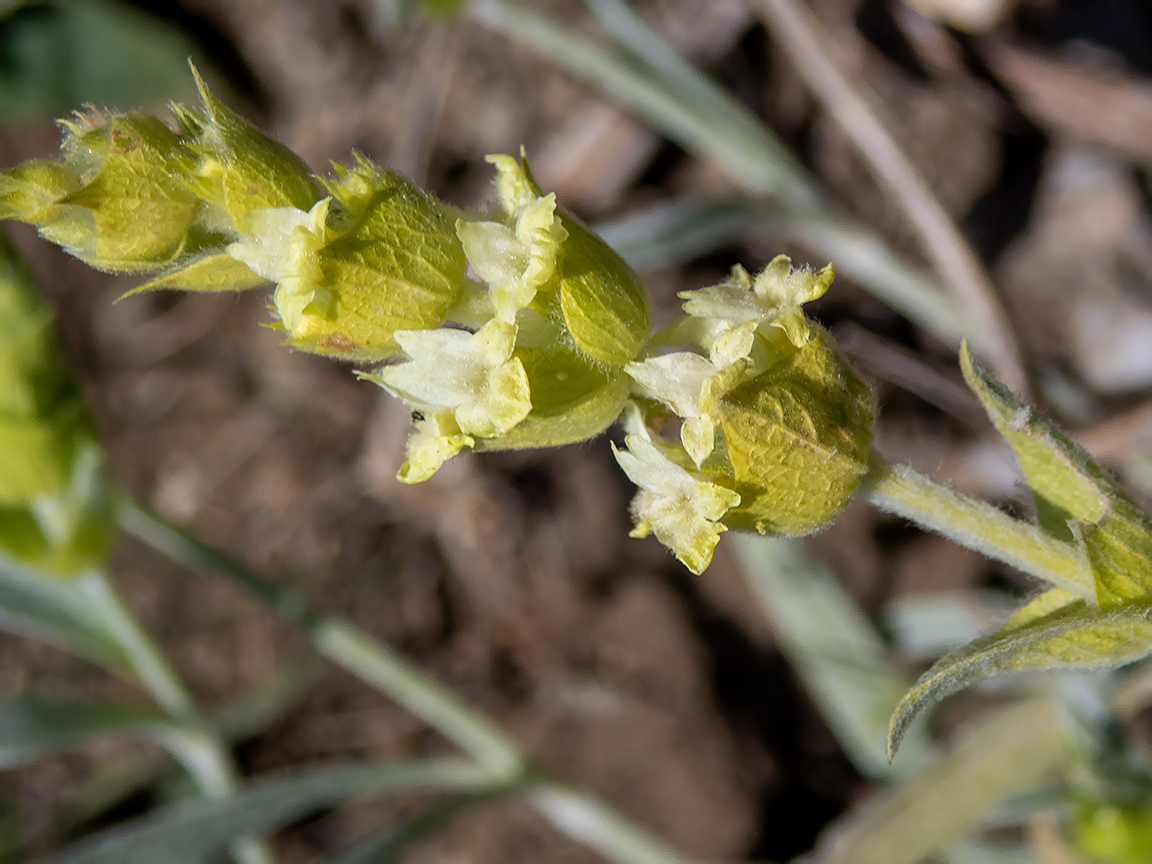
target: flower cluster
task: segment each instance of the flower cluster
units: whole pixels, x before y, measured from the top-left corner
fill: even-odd
[[[363,364],[358,373],[411,406],[415,423],[399,480],[420,483],[460,451],[555,446],[592,437],[626,414],[625,448],[616,458],[640,490],[633,504],[637,536],[653,533],[696,573],[707,567],[720,533],[733,528],[788,534],[806,533],[827,523],[850,498],[866,469],[872,412],[869,394],[838,356],[828,335],[807,320],[801,306],[825,293],[833,277],[831,265],[817,272],[796,269],[781,255],[754,278],[739,266],[721,284],[684,294],[684,318],[651,339],[648,296],[636,273],[610,248],[540,189],[523,156],[492,155],[497,205],[489,216],[460,212],[361,156],[319,178],[291,151],[262,134],[215,98],[197,75],[199,106],[172,105],[173,126],[147,114],[86,111],[65,122],[61,160],[32,160],[0,174],[0,216],[36,225],[44,236],[96,268],[151,274],[137,290],[242,291],[272,283],[273,324],[292,348]],[[656,346],[680,349],[657,355]]]
[[[557,207],[554,194],[542,194],[524,160],[502,155],[488,157],[497,170],[498,209],[493,218],[463,217],[456,221],[456,232],[470,267],[483,283],[466,289],[458,320],[469,329],[401,330],[394,335],[407,360],[364,375],[411,405],[420,418],[407,446],[408,458],[398,475],[404,482],[418,482],[432,475],[444,460],[463,449],[494,449],[557,445],[586,438],[601,432],[617,418],[629,394],[625,367],[644,347],[650,326],[647,296],[637,277],[611,249]]]
[[[754,279],[740,266],[720,285],[683,293],[685,316],[655,341],[688,344],[695,350],[673,352],[631,363],[626,367],[648,424],[663,426],[669,411],[679,422],[679,443],[634,433],[627,436],[628,452],[616,454],[623,468],[642,490],[632,505],[639,532],[653,531],[695,573],[708,565],[720,532],[732,527],[789,535],[808,533],[826,525],[848,502],[866,471],[873,409],[868,391],[840,359],[829,336],[806,320],[801,305],[822,296],[834,278],[831,264],[817,273],[793,269],[787,256],[778,256]]]

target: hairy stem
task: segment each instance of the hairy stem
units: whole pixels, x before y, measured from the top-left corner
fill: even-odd
[[[503,780],[525,779],[525,799],[562,832],[620,864],[691,864],[689,860],[591,795],[537,777],[517,743],[492,720],[465,703],[409,661],[350,622],[316,613],[296,590],[268,579],[237,559],[202,542],[133,501],[125,500],[119,510],[123,529],[172,560],[193,571],[216,573],[246,590],[273,610],[307,630],[315,647],[324,657],[407,709],[458,746],[495,777]]]
[[[1076,548],[1049,535],[1037,526],[1011,517],[987,503],[969,498],[905,466],[893,464],[873,451],[869,472],[860,489],[860,496],[880,509],[903,516],[921,526],[940,533],[962,545],[1010,565],[1081,597],[1095,601],[1094,583],[1083,554]]]
[[[158,704],[178,725],[163,739],[170,752],[183,766],[204,797],[217,799],[229,797],[239,784],[235,764],[219,736],[215,734],[163,653],[142,627],[108,577],[102,573],[92,573],[79,580],[78,586],[111,635],[116,639],[139,682],[152,696]],[[249,837],[237,842],[232,851],[238,864],[272,864],[274,857],[264,841]]]

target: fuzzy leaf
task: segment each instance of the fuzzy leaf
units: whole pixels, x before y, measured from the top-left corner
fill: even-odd
[[[175,260],[183,250],[200,205],[184,180],[182,164],[183,144],[159,119],[135,111],[119,116],[93,112],[62,124],[70,131],[63,146],[66,165],[87,174],[95,172],[90,182],[56,202],[64,209],[59,220],[39,225],[42,235],[95,268],[113,271],[148,271]]]
[[[318,188],[307,165],[287,147],[271,139],[233,112],[211,93],[194,65],[192,71],[202,101],[203,115],[178,105],[173,107],[184,129],[196,141],[192,146],[202,157],[199,174],[212,182],[204,187],[216,193],[208,196],[209,200],[216,197],[238,229],[247,233],[249,218],[254,211],[269,208],[294,207],[307,212],[320,196]]]
[[[460,291],[466,268],[465,257],[448,208],[400,176],[361,160],[354,169],[339,168],[340,180],[328,185],[336,204],[327,224],[333,238],[314,255],[318,281],[292,289],[308,292],[297,327],[287,329],[290,344],[295,348],[350,360],[383,359],[397,352],[394,331],[426,329],[441,325]],[[277,305],[293,299],[278,291]]]
[[[926,672],[898,705],[890,722],[888,748],[890,757],[895,753],[911,721],[931,705],[979,680],[1000,674],[1055,669],[1085,669],[1117,666],[1137,660],[1152,653],[1152,605],[1131,603],[1112,610],[1101,609],[1081,600],[1059,605],[1063,597],[1046,595],[1034,601],[999,631],[945,656]],[[1055,611],[1040,615],[1046,604],[1057,605]]]
[[[1034,494],[1043,527],[1061,540],[1080,542],[1091,566],[1099,605],[1106,607],[1132,599],[1144,599],[1152,595],[1152,525],[1144,513],[1090,457],[1087,453],[1046,418],[994,381],[973,359],[966,344],[961,349],[961,364],[968,386],[977,394],[999,432],[1004,436],[1018,456],[1023,474]]]

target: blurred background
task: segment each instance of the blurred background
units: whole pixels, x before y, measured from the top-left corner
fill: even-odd
[[[295,581],[324,609],[348,615],[504,724],[551,774],[596,793],[694,856],[782,861],[809,851],[824,828],[871,789],[788,662],[727,537],[705,576],[693,579],[654,539],[628,540],[630,488],[603,439],[552,451],[459,456],[429,482],[408,488],[395,481],[410,420],[404,407],[333,362],[281,349],[259,291],[236,296],[154,294],[113,302],[140,280],[95,273],[19,225],[8,229],[57,311],[65,349],[84,383],[117,478],[140,499],[265,572]],[[1025,515],[1014,467],[959,375],[947,323],[907,313],[828,251],[811,216],[749,195],[749,179],[601,87],[585,83],[528,43],[485,26],[482,15],[411,17],[404,2],[271,0],[0,2],[0,166],[57,153],[56,118],[87,102],[125,110],[192,98],[190,56],[228,102],[323,173],[357,149],[466,209],[491,205],[489,154],[526,148],[539,182],[636,262],[653,294],[657,326],[677,314],[676,292],[717,282],[738,262],[755,271],[780,251],[815,267],[836,259],[841,278],[810,313],[833,332],[878,396],[877,442],[886,454]],[[875,114],[982,259],[1006,310],[1037,400],[1144,501],[1152,484],[1152,250],[1148,219],[1152,154],[1152,6],[1139,0],[817,0],[806,5],[836,46],[828,56],[870,95]],[[223,707],[271,680],[283,685],[237,747],[247,775],[344,756],[392,759],[449,750],[416,720],[339,672],[310,663],[305,641],[231,586],[190,577],[136,542],[122,541],[115,569],[126,596],[206,704]],[[887,254],[930,274],[932,261],[891,186],[877,179],[752,5],[738,0],[634,0],[643,19],[766,125],[837,217],[871,228]],[[945,594],[978,631],[1028,588],[1008,569],[858,503],[806,547],[890,639],[914,604]],[[175,794],[162,754],[139,742],[103,741],[0,775],[0,856],[20,862],[141,812]],[[516,801],[470,811],[405,854],[410,862],[589,862],[598,860]],[[36,642],[0,636],[0,693],[133,699],[132,689],[82,661]],[[348,804],[289,827],[277,840],[284,863],[309,860],[412,806],[406,798]],[[530,2],[575,37],[607,45],[606,24],[581,3]],[[943,732],[980,706],[979,693],[945,715]]]

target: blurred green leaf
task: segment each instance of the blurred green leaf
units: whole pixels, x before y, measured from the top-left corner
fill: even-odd
[[[451,16],[459,12],[469,0],[375,0],[371,7],[375,24],[382,29],[395,29],[409,24],[413,19],[422,14],[434,18]]]
[[[889,716],[910,683],[896,667],[873,626],[834,576],[810,557],[799,541],[745,534],[736,537],[736,549],[750,584],[761,600],[781,650],[797,672],[824,719],[857,769],[867,776],[882,777],[918,766],[928,755],[928,740],[917,731],[906,743],[907,755],[892,767],[883,746]]]
[[[150,731],[154,732],[168,725],[169,721],[154,709],[119,703],[66,702],[25,696],[0,702],[0,769],[12,768],[54,751],[68,749],[83,743],[88,738],[101,735],[129,735]]]
[[[823,837],[814,860],[822,864],[910,864],[946,851],[980,823],[1000,799],[1037,787],[1069,759],[1071,738],[1070,724],[1063,722],[1062,709],[1049,700],[1035,700],[1009,706],[979,720],[951,751],[932,760],[898,786],[847,815]]]
[[[932,661],[944,654],[984,635],[995,622],[1006,620],[1012,610],[1008,597],[1002,593],[982,590],[962,591],[904,595],[892,598],[886,605],[883,614],[883,621],[902,659],[913,662]]]
[[[770,224],[774,209],[769,202],[755,202],[743,199],[695,199],[686,197],[657,204],[593,226],[593,230],[633,267],[640,270],[679,265],[712,251],[721,246],[741,240],[753,230]]]
[[[126,672],[128,665],[117,640],[109,633],[99,617],[95,614],[81,590],[87,576],[68,582],[46,579],[43,575],[21,567],[0,555],[0,630],[42,640],[90,660],[110,670]]]
[[[8,125],[43,117],[55,117],[85,103],[125,108],[188,93],[187,58],[195,49],[185,37],[169,25],[123,4],[93,0],[70,0],[66,2],[33,2],[8,4],[0,21],[0,123]]]
[[[102,565],[115,533],[115,521],[103,456],[77,382],[69,372],[57,344],[51,312],[37,292],[30,273],[4,234],[0,234],[0,555],[42,573],[46,578],[71,577]]]
[[[87,823],[142,789],[157,788],[164,800],[175,800],[181,796],[175,787],[186,786],[190,782],[186,774],[178,771],[171,761],[155,751],[141,750],[109,764],[103,764],[68,790],[58,802],[57,822],[64,828]],[[319,659],[313,654],[302,660],[291,662],[240,695],[211,718],[211,727],[219,730],[226,741],[237,743],[255,736],[284,717],[304,699],[320,667]]]
[[[456,760],[431,760],[380,765],[327,766],[297,772],[291,775],[250,784],[227,799],[198,799],[181,802],[90,837],[41,862],[46,864],[192,864],[224,849],[229,843],[243,836],[269,832],[322,808],[338,804],[350,798],[417,790],[460,791],[481,791],[494,786],[491,775],[476,766]]]
[[[315,864],[399,864],[402,855],[408,846],[442,829],[464,810],[486,803],[507,792],[503,790],[493,793],[450,795],[383,826],[333,856],[325,858]]]

